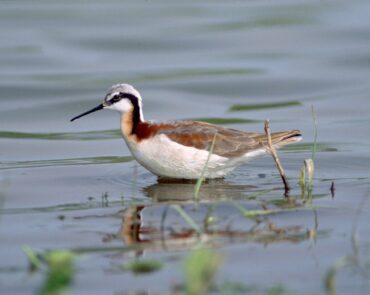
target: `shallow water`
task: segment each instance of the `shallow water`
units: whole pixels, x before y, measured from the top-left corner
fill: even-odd
[[[42,272],[29,275],[22,244],[39,251],[67,248],[82,253],[76,260],[77,273],[70,294],[171,294],[174,286],[184,282],[183,260],[199,242],[193,228],[175,211],[174,204],[181,204],[186,213],[202,228],[206,245],[215,247],[224,259],[218,274],[214,293],[229,294],[221,289],[228,284],[245,287],[240,293],[272,294],[325,294],[324,277],[337,260],[346,256],[356,256],[357,264],[338,270],[335,287],[338,294],[369,294],[370,232],[369,220],[370,206],[370,98],[370,4],[366,1],[204,1],[175,3],[171,1],[135,2],[110,0],[103,3],[79,1],[3,1],[0,5],[0,169],[0,288],[4,294],[35,294],[45,278]],[[263,131],[263,120],[270,119],[272,130],[302,129],[304,142],[284,148],[279,154],[293,187],[290,200],[284,200],[281,182],[271,158],[265,157],[241,167],[223,181],[206,183],[201,188],[199,205],[194,209],[194,184],[161,184],[133,160],[118,131],[118,114],[102,111],[73,123],[69,119],[99,103],[109,86],[120,82],[132,83],[143,93],[145,118],[163,120],[184,118],[210,121],[245,130]],[[314,132],[311,105],[316,113],[318,134],[313,199],[301,198],[297,181],[304,160],[311,157]],[[146,276],[117,271],[117,266],[137,257],[159,259],[165,263],[161,270]],[[263,215],[257,219],[245,218],[236,203],[249,210],[271,210],[273,214]],[[130,219],[133,215],[141,216],[137,225],[138,237],[133,234]],[[212,216],[211,229],[204,226],[207,216]],[[351,243],[351,234],[357,232],[357,244]],[[329,190],[333,180],[335,184],[335,195]],[[138,248],[128,249],[131,245],[144,245]],[[168,215],[161,225],[164,212]]]

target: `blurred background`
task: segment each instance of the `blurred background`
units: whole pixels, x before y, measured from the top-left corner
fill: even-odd
[[[122,224],[116,213],[133,203],[148,206],[154,211],[148,218],[154,227],[158,225],[163,208],[181,200],[190,201],[193,191],[193,186],[158,185],[154,176],[136,164],[120,136],[118,114],[102,111],[73,123],[68,119],[99,104],[112,83],[131,83],[142,93],[145,119],[153,120],[191,119],[208,121],[243,130],[263,132],[263,120],[270,119],[272,130],[302,129],[304,142],[282,151],[282,161],[295,186],[304,159],[310,157],[314,134],[313,106],[317,122],[318,137],[315,180],[320,228],[326,232],[321,239],[294,244],[275,243],[266,249],[262,244],[244,242],[224,242],[221,251],[225,257],[219,281],[234,281],[253,286],[253,292],[265,294],[277,284],[284,294],[325,294],[323,283],[326,273],[337,259],[351,252],[350,233],[359,203],[367,215],[370,209],[368,200],[370,147],[370,1],[168,1],[68,1],[0,1],[0,240],[1,265],[0,287],[8,294],[31,294],[41,284],[43,275],[27,276],[27,261],[20,247],[25,244],[40,250],[91,246],[106,247],[106,235],[116,233]],[[154,247],[145,254],[169,263],[162,271],[143,277],[109,272],[112,263],[121,257],[113,251],[103,254],[93,252],[81,263],[72,294],[170,294],[173,282],[181,281],[181,260],[192,247],[185,247],[178,253]],[[263,158],[241,168],[220,183],[203,187],[202,199],[219,207],[221,220],[236,214],[229,206],[213,200],[238,199],[243,206],[259,208],[260,204],[246,201],[245,197],[257,191],[280,188],[280,180],[270,158]],[[344,271],[338,285],[340,293],[364,294],[370,289],[364,278],[352,269]],[[283,226],[300,226],[305,230],[314,226],[312,214],[294,212],[276,216],[274,221]],[[370,226],[358,216],[361,244],[366,254],[363,260],[368,262]],[[109,240],[109,245],[120,246],[128,244],[117,237]],[[267,202],[283,196],[279,189],[266,197]],[[334,179],[337,195],[332,199],[329,188]],[[233,221],[238,229],[244,226],[240,216]],[[100,202],[105,193],[111,203]],[[209,210],[201,206],[201,213]]]

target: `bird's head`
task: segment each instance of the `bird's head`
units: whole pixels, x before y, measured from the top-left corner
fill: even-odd
[[[128,84],[116,84],[111,87],[108,91],[102,103],[88,111],[85,112],[71,119],[73,121],[91,113],[95,112],[102,109],[114,110],[119,112],[123,114],[129,112],[134,112],[141,117],[138,119],[143,120],[142,109],[142,101],[140,93],[132,86]]]

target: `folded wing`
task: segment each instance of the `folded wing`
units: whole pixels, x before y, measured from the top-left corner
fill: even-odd
[[[161,125],[157,125],[157,134],[164,134],[173,141],[183,145],[203,150],[209,150],[216,133],[216,139],[213,151],[213,153],[220,156],[232,158],[235,157],[239,157],[247,153],[260,149],[265,148],[267,144],[267,138],[265,134],[250,132],[245,132],[202,122],[184,121],[179,121],[171,123],[171,128],[167,128],[164,124],[161,129]],[[300,131],[296,130],[291,131],[277,132],[272,134],[272,141],[277,147],[300,140]]]

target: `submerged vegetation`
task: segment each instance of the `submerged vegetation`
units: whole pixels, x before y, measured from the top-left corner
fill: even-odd
[[[221,256],[212,250],[202,248],[194,250],[190,253],[186,259],[185,264],[185,295],[200,295],[205,294],[210,287],[218,270],[221,265],[222,260]]]
[[[141,274],[154,272],[161,269],[163,267],[163,263],[161,261],[157,260],[136,260],[121,266],[121,269],[126,271],[130,271],[136,274]]]
[[[64,294],[66,290],[70,287],[73,281],[75,273],[74,262],[75,254],[66,250],[57,250],[44,253],[35,253],[32,249],[24,245],[23,250],[28,258],[30,271],[43,271],[44,275],[44,281],[38,293],[40,295],[55,295]]]

